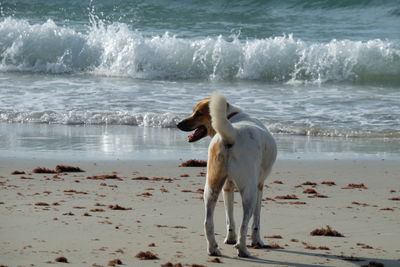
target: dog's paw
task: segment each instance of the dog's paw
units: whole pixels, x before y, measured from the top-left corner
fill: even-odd
[[[225,244],[234,245],[238,242],[237,241],[236,234],[231,232],[229,233],[228,234],[224,241]]]
[[[218,248],[214,248],[212,249],[208,249],[208,255],[211,256],[221,256],[222,254]]]
[[[237,244],[234,246],[237,250],[238,248],[238,256],[241,257],[246,258],[250,257],[250,252],[246,249],[248,248],[240,246],[240,244]]]
[[[220,256],[222,255],[219,249],[218,250],[218,246],[216,243],[214,244],[209,245],[207,249],[208,251],[208,255],[211,256]]]
[[[251,245],[252,247],[261,248],[265,248],[265,245],[263,241],[261,240],[255,240],[253,241],[252,241]]]
[[[231,245],[235,245],[237,242],[237,240],[236,239],[232,239],[226,238],[224,241],[225,244]]]

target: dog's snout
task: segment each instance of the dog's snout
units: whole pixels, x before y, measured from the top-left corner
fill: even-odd
[[[177,128],[183,131],[183,127],[184,121],[181,121],[177,124]]]
[[[178,129],[182,130],[183,131],[191,131],[195,130],[196,127],[194,121],[191,119],[186,118],[186,119],[183,120],[177,124]]]
[[[187,119],[185,119],[183,120],[177,124],[178,129],[182,130],[183,131],[190,131],[194,130],[192,128],[192,123]]]

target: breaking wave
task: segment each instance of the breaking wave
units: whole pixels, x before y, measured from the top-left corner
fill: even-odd
[[[80,32],[65,26],[59,26],[51,20],[41,24],[30,24],[27,20],[9,17],[0,21],[0,72],[40,72],[56,74],[71,73],[88,73],[93,75],[127,77],[142,79],[155,79],[252,80],[275,82],[316,82],[320,83],[332,81],[337,82],[347,81],[356,82],[400,82],[400,43],[396,41],[378,39],[365,41],[339,40],[332,40],[328,42],[307,42],[290,35],[277,36],[263,39],[241,40],[236,36],[205,37],[198,39],[185,39],[167,34],[145,37],[141,32],[132,30],[125,23],[114,23],[107,25],[100,22],[94,23],[87,32]]]

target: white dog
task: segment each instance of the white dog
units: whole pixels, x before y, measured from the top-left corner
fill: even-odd
[[[214,256],[221,255],[215,239],[213,217],[215,207],[220,192],[223,187],[223,192],[227,221],[227,234],[225,244],[235,244],[239,257],[246,257],[250,256],[246,246],[246,238],[249,221],[253,214],[252,239],[252,245],[265,246],[260,236],[260,216],[261,204],[264,182],[271,170],[276,158],[277,152],[276,143],[266,128],[259,120],[252,118],[240,109],[226,102],[226,98],[218,93],[213,93],[212,97],[201,101],[195,106],[192,115],[180,122],[177,127],[184,131],[196,131],[189,137],[189,142],[194,142],[208,135],[212,138],[208,151],[207,175],[204,195],[206,216],[205,221],[205,230],[208,246],[208,254]],[[234,189],[235,185],[239,190],[242,198],[243,214],[239,241],[237,241],[233,212],[234,196]]]

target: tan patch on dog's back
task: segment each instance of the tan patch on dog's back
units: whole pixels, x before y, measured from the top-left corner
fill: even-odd
[[[207,175],[207,183],[210,188],[214,190],[219,189],[221,188],[227,176],[226,163],[226,158],[221,151],[222,146],[221,141],[220,141],[215,142],[215,143],[210,150],[208,158]]]

